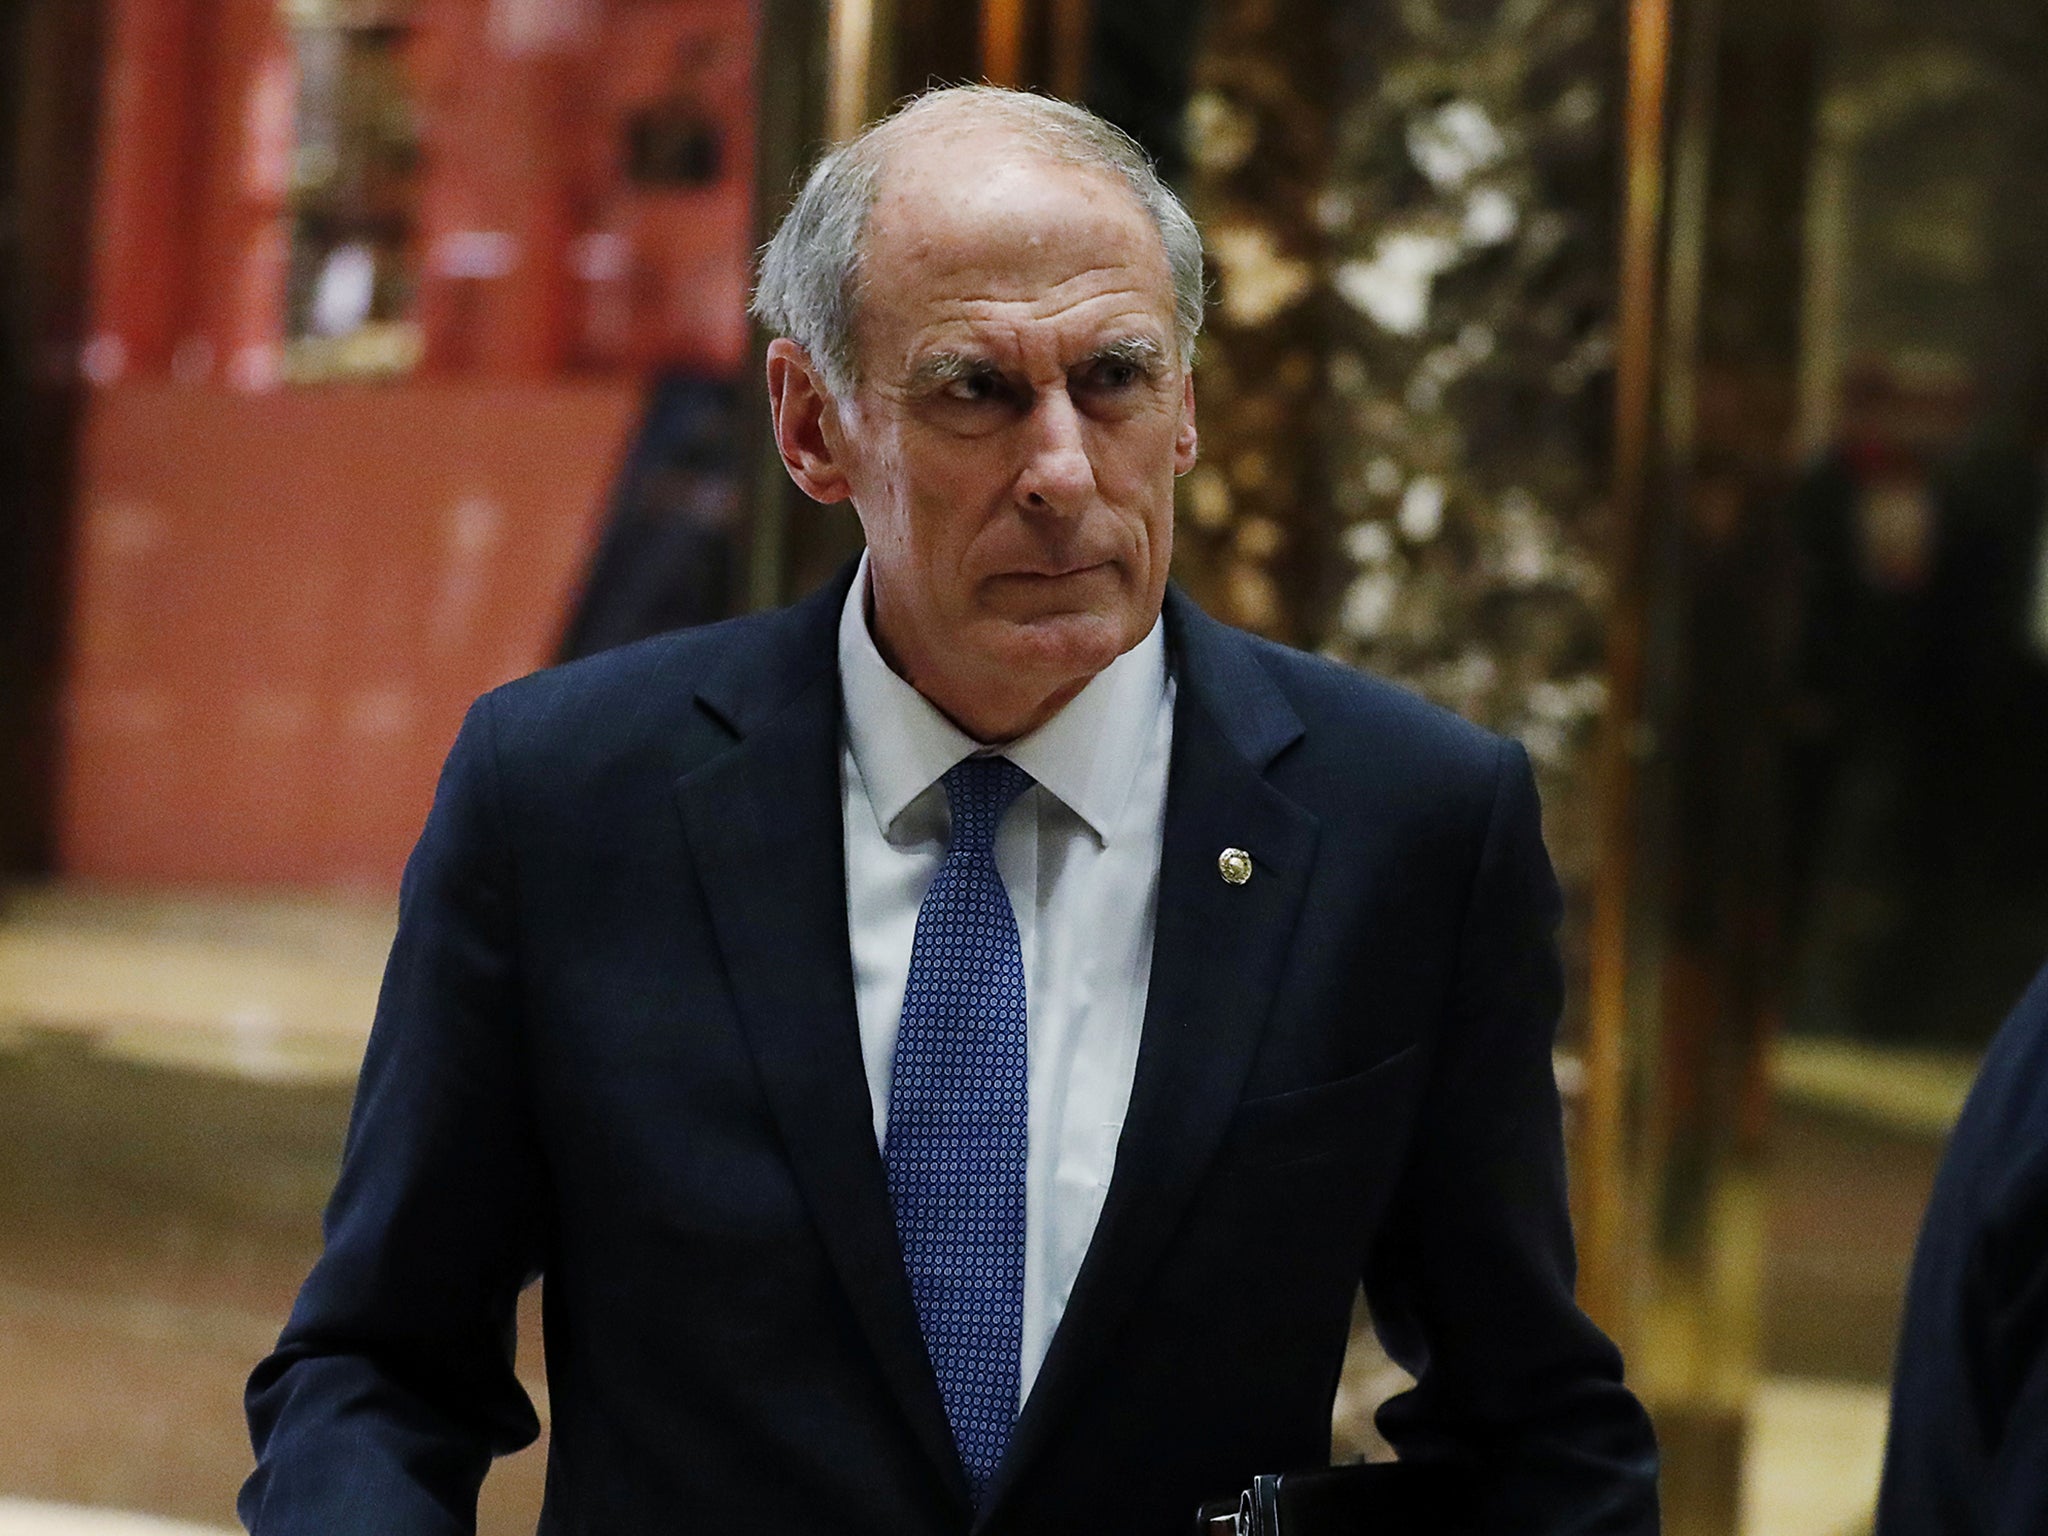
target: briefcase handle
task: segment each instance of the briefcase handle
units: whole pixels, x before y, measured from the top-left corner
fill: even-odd
[[[1226,1501],[1205,1504],[1197,1514],[1197,1536],[1276,1536],[1280,1529],[1278,1510],[1278,1476],[1262,1475],[1254,1478],[1252,1486],[1243,1492],[1235,1504]]]
[[[1455,1485],[1437,1470],[1388,1462],[1257,1476],[1236,1500],[1205,1503],[1197,1513],[1196,1536],[1352,1536],[1367,1529],[1377,1536],[1429,1536],[1462,1529],[1454,1504]]]

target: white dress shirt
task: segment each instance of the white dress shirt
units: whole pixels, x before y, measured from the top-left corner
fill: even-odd
[[[1000,750],[1037,783],[1011,806],[999,828],[995,856],[1017,920],[1026,979],[1028,1134],[1020,1391],[1029,1395],[1100,1215],[1132,1087],[1151,964],[1174,695],[1159,623],[1145,639],[1099,674],[1051,720]],[[982,749],[886,664],[875,645],[866,619],[867,565],[865,556],[842,611],[837,647],[844,702],[842,788],[849,924],[859,1028],[878,1144],[885,1137],[894,1053],[919,906],[944,857],[948,817],[942,774]]]

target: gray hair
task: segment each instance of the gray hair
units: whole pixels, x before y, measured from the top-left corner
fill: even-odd
[[[750,311],[766,328],[801,345],[819,368],[829,391],[844,395],[858,378],[853,335],[867,219],[879,193],[883,168],[896,143],[932,113],[965,106],[976,119],[1013,128],[1039,152],[1057,161],[1102,172],[1124,183],[1152,220],[1161,238],[1174,289],[1176,338],[1183,367],[1190,366],[1204,311],[1203,253],[1199,231],[1180,199],[1160,178],[1146,153],[1128,134],[1083,107],[1032,93],[970,84],[936,89],[916,98],[821,159],[763,252]]]

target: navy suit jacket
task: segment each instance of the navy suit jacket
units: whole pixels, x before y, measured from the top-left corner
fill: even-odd
[[[1222,627],[1174,592],[1165,611],[1178,691],[1150,989],[1129,1112],[1094,1242],[984,1507],[972,1511],[899,1256],[859,1049],[845,904],[836,636],[847,576],[795,608],[657,639],[507,685],[473,707],[404,881],[399,925],[318,1264],[248,1396],[258,1463],[239,1508],[259,1536],[468,1532],[486,1463],[537,1434],[509,1357],[515,1294],[541,1272],[552,1429],[543,1532],[614,1536],[679,1529],[915,1536],[991,1532],[1184,1536],[1198,1501],[1232,1495],[1256,1473],[1326,1464],[1332,1401],[1361,1277],[1387,1345],[1420,1380],[1381,1417],[1404,1457],[1461,1467],[1489,1532],[1642,1534],[1656,1530],[1653,1439],[1612,1347],[1576,1309],[1551,1043],[1559,1001],[1557,897],[1524,753],[1384,683]],[[1219,877],[1225,847],[1251,853],[1248,884]]]
[[[2041,973],[1993,1042],[1951,1138],[1918,1243],[1902,1329],[1877,1527],[1880,1536],[2037,1536],[2048,1529],[2048,971]]]

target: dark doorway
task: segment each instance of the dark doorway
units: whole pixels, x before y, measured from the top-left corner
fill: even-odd
[[[1729,1028],[1872,1046],[1971,1050],[1983,1044],[2048,951],[2048,283],[2048,18],[2035,0],[1975,0],[1934,8],[1887,0],[1736,0],[1725,8],[1715,87],[1697,130],[1699,197],[1679,217],[1697,220],[1697,307],[1665,551],[1664,651],[1671,688],[1661,731],[1671,801],[1668,857],[1679,992]]]
[[[1789,1025],[1799,1031],[1902,1045],[1980,1046],[2048,952],[2048,287],[2048,228],[2038,212],[2048,188],[2048,19],[2034,0],[1982,0],[1930,9],[1881,0],[1837,0],[1823,35],[1805,222],[1799,396],[1802,466],[1782,510],[1793,559],[1788,710]]]
[[[79,364],[84,342],[101,13],[98,5],[31,0],[0,12],[0,236],[0,815],[0,877],[39,873],[51,866],[51,802],[58,734],[66,531],[82,393]]]

